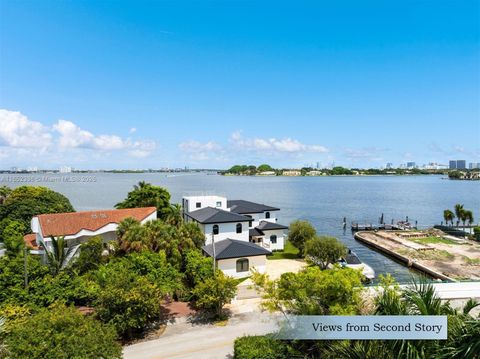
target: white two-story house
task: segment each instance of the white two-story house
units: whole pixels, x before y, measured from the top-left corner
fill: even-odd
[[[266,255],[270,255],[272,250],[282,250],[284,246],[284,232],[288,227],[278,224],[276,216],[277,208],[243,200],[234,200],[230,201],[221,196],[185,196],[182,201],[184,220],[197,222],[205,235],[205,241],[206,245],[203,249],[205,254],[216,258],[219,268],[229,275],[239,278],[247,276],[251,268],[255,267],[260,273],[264,272],[266,261]]]

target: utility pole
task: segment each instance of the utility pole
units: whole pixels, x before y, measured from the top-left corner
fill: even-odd
[[[212,230],[212,240],[213,256],[213,269],[214,275],[215,277],[216,269],[216,259],[215,248],[214,235]]]
[[[26,289],[28,286],[28,275],[27,258],[27,248],[25,248],[23,249],[24,255],[24,285]]]

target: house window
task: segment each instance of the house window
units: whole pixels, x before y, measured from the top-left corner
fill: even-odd
[[[249,263],[248,259],[244,258],[240,259],[239,258],[236,262],[236,272],[244,272],[249,271]]]
[[[214,226],[213,224],[213,233],[214,235],[218,235],[219,233],[219,227],[216,223]]]
[[[196,208],[201,208],[201,202],[196,202]]]
[[[276,244],[277,242],[277,236],[275,235],[271,235],[270,238],[270,243],[272,244]]]
[[[236,233],[238,234],[242,233],[242,224],[240,223],[239,222],[236,226]]]
[[[265,214],[265,218],[268,219],[270,218],[270,212],[266,212]]]
[[[217,201],[216,203],[216,207],[221,207],[222,206],[222,202],[221,201]]]

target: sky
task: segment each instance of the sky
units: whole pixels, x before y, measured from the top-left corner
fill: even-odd
[[[480,1],[355,1],[56,1],[0,0],[0,169],[35,167],[43,169],[69,166],[80,169],[188,167],[193,168],[228,168],[235,164],[270,164],[275,167],[326,166],[332,164],[350,167],[381,167],[390,162],[396,165],[407,162],[446,164],[451,158],[480,163]]]

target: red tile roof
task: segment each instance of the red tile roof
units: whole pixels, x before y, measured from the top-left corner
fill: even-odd
[[[91,231],[95,231],[110,223],[118,223],[125,219],[130,217],[135,219],[141,221],[156,211],[156,207],[146,207],[142,208],[138,208],[111,210],[90,211],[53,214],[43,214],[37,216],[43,237],[54,236],[63,236],[76,234],[83,229]]]
[[[36,234],[28,234],[24,236],[24,240],[25,246],[29,249],[39,249],[39,247],[36,241]]]

